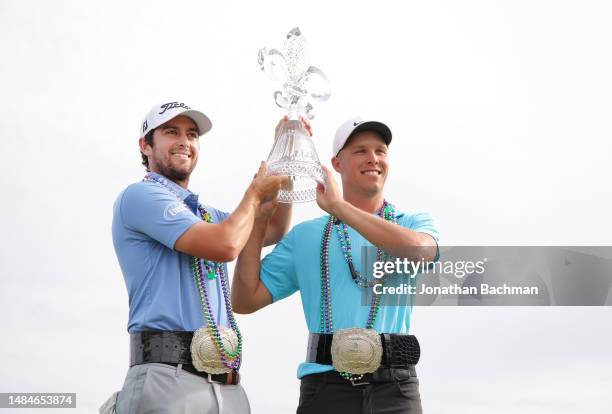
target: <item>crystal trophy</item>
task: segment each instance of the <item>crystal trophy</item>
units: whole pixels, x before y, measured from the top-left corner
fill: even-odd
[[[279,192],[279,201],[286,203],[315,201],[317,182],[324,183],[324,174],[312,140],[300,120],[301,116],[313,120],[313,103],[327,100],[330,95],[330,86],[327,78],[321,70],[311,65],[306,46],[306,41],[297,27],[287,33],[283,51],[264,48],[259,50],[258,59],[260,67],[269,78],[277,83],[278,88],[273,94],[276,105],[287,110],[288,121],[281,128],[266,162],[268,175],[286,175],[290,177],[290,184]]]

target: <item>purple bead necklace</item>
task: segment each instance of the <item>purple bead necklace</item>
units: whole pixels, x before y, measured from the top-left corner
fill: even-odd
[[[375,284],[383,282],[376,280],[369,280],[356,270],[353,263],[351,243],[346,224],[341,222],[334,217],[330,216],[324,228],[321,241],[320,256],[320,283],[321,287],[320,316],[320,328],[323,333],[334,333],[330,284],[329,259],[330,240],[332,233],[332,227],[336,227],[338,238],[343,255],[349,267],[353,279],[358,286],[364,288],[372,288]],[[372,294],[366,327],[368,329],[372,329],[378,313],[380,302],[380,295]],[[397,224],[397,220],[393,206],[385,200],[377,215],[383,219]],[[388,256],[382,249],[377,248],[377,260],[381,261]]]
[[[243,340],[238,326],[236,322],[229,297],[228,278],[223,263],[198,258],[194,256],[191,264],[194,280],[199,293],[202,308],[207,325],[210,329],[211,338],[219,353],[223,364],[228,368],[236,370],[240,367],[242,346]],[[223,343],[221,336],[219,327],[214,320],[209,298],[208,287],[208,280],[216,278],[218,276],[221,284],[226,310],[231,328],[236,334],[238,343],[235,351],[228,350]],[[143,181],[153,182],[165,188],[179,200],[190,211],[178,193],[170,187],[166,179],[160,178],[149,173],[144,176]],[[212,217],[199,202],[198,207],[200,218],[209,223],[213,222]]]
[[[357,285],[364,288],[372,288],[375,284],[380,283],[375,279],[369,279],[361,274],[354,266],[352,252],[350,237],[348,232],[348,228],[345,223],[335,220],[335,226],[343,255],[351,272],[351,276]],[[385,200],[382,206],[377,213],[378,216],[386,220],[397,224],[397,220],[395,215],[395,211],[392,205]],[[377,248],[376,260],[380,262],[383,261],[390,256],[381,249]]]

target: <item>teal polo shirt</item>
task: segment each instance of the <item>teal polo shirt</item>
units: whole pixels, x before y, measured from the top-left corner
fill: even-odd
[[[321,238],[328,215],[296,225],[276,246],[275,249],[262,260],[260,278],[271,294],[275,303],[299,290],[301,297],[304,315],[310,332],[315,333],[321,332],[320,321],[320,254]],[[331,297],[334,329],[365,327],[367,320],[369,306],[362,306],[362,289],[353,281],[347,264],[341,250],[336,230],[334,228],[330,241],[329,261]],[[381,306],[373,328],[380,333],[409,333],[412,306]],[[438,230],[431,216],[425,212],[412,215],[396,212],[399,225],[412,230],[429,234],[438,242]],[[353,261],[359,270],[361,263],[361,246],[374,246],[354,229],[348,227],[352,247]],[[297,373],[298,378],[311,374],[333,370],[333,366],[304,362],[299,365]]]
[[[113,243],[129,296],[129,318],[127,328],[129,333],[147,330],[176,331],[194,331],[203,326],[205,322],[200,299],[191,268],[192,257],[174,249],[177,239],[194,224],[203,220],[195,214],[199,196],[160,175],[153,173],[159,178],[164,180],[186,203],[187,207],[170,191],[156,183],[142,181],[130,185],[119,195],[114,205],[112,228]],[[217,324],[229,326],[219,277],[207,281],[212,312]],[[227,219],[227,213],[205,206],[215,224]]]

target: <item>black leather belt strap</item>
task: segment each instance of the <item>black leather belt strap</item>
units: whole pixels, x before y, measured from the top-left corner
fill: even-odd
[[[234,371],[224,374],[211,374],[204,372],[197,371],[192,364],[191,353],[190,348],[193,332],[177,331],[145,331],[130,334],[130,367],[136,365],[148,363],[162,363],[175,366],[182,364],[182,369],[186,371],[205,378],[212,383],[230,384],[235,385],[239,383],[240,379],[238,372]]]
[[[420,357],[420,347],[418,341],[414,335],[392,334],[385,333],[380,334],[383,347],[383,353],[381,366],[389,368],[404,368],[416,365]],[[331,349],[333,334],[310,333],[308,343],[306,362],[328,365],[332,365]]]
[[[193,336],[193,332],[176,331],[144,331],[130,334],[130,366],[146,363],[159,363],[188,364],[192,363],[190,348],[191,340]]]

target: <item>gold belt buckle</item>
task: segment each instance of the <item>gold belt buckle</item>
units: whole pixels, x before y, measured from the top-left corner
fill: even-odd
[[[382,359],[383,348],[380,336],[374,329],[356,328],[349,328],[336,331],[333,336],[331,348],[332,364],[338,372],[345,372],[353,375],[357,375],[375,372],[380,366]],[[351,380],[352,385],[356,385],[369,384],[366,382],[361,383]]]
[[[223,363],[219,352],[211,337],[211,330],[207,327],[202,327],[195,332],[192,339],[190,347],[193,365],[199,372],[206,372],[210,374],[221,374],[231,372],[230,368],[226,367]],[[234,331],[226,327],[220,327],[220,334],[223,345],[228,349],[233,352],[237,349],[238,341],[237,337]]]

